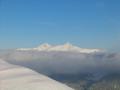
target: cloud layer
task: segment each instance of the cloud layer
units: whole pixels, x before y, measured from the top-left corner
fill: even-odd
[[[95,74],[104,73],[119,73],[120,71],[120,54],[118,53],[111,53],[113,54],[103,52],[101,53],[96,53],[86,54],[82,53],[68,52],[47,52],[29,51],[8,51],[0,53],[0,58],[2,58],[8,62],[14,64],[21,65],[32,69],[38,72],[48,75],[55,73],[58,74],[70,74],[87,73],[91,73]]]

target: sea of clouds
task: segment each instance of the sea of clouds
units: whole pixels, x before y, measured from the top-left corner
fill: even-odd
[[[93,53],[88,54],[84,53],[68,52],[51,52],[27,51],[8,50],[7,50],[5,51],[0,51],[0,58],[1,58],[10,63],[17,65],[19,65],[30,68],[36,71],[47,75],[54,74],[70,74],[87,73],[98,74],[115,73],[119,73],[120,71],[120,54],[118,53],[107,53],[109,52]]]

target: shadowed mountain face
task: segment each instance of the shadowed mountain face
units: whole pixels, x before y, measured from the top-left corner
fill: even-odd
[[[70,75],[61,75],[59,74],[55,75],[51,75],[50,77],[55,79],[56,80],[66,84],[71,87],[75,89],[76,90],[120,90],[120,75],[119,73],[115,73],[111,74],[111,73],[108,74],[103,76],[97,80],[94,78],[98,78],[96,77],[95,77],[90,74],[86,74],[88,73],[84,74]]]
[[[89,53],[74,51],[69,50],[70,46],[69,49],[67,46],[68,51],[58,51],[60,50],[54,51],[46,51],[46,48],[50,47],[52,47],[48,45],[44,47],[42,51],[41,52],[41,47],[43,47],[44,46],[39,47],[40,50],[27,50],[29,49],[22,50],[24,49],[16,50],[11,50],[1,51],[0,54],[0,58],[2,58],[6,61],[12,64],[23,66],[29,68],[38,72],[46,75],[61,82],[66,83],[72,87],[77,88],[77,90],[86,90],[91,87],[95,88],[94,87],[94,85],[98,85],[97,82],[100,81],[101,83],[101,79],[107,75],[110,75],[114,73],[119,75],[120,69],[120,54],[118,53],[99,52],[93,52]],[[64,47],[63,45],[62,49]],[[71,45],[67,45],[69,46]],[[90,90],[92,90],[91,88]],[[95,90],[94,88],[93,90]]]

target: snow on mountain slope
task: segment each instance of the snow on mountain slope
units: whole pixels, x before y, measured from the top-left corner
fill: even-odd
[[[43,44],[36,48],[18,48],[17,50],[23,51],[30,50],[44,51],[63,51],[68,52],[66,51],[74,52],[87,53],[101,52],[103,50],[97,49],[91,49],[81,48],[73,45],[69,43],[67,43],[63,45],[57,45],[53,46],[46,43],[44,44]]]
[[[22,67],[17,66],[10,64],[7,63],[0,59],[0,90],[74,90],[70,88],[65,85],[61,84],[58,82],[51,79],[47,77],[37,73],[29,69]]]

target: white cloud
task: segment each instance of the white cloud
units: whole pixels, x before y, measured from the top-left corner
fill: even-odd
[[[42,73],[47,75],[52,73],[67,74],[88,73],[86,72],[93,73],[107,73],[120,72],[120,54],[118,53],[114,53],[112,54],[103,52],[101,53],[92,53],[88,54],[84,53],[68,52],[49,52],[27,51],[12,51],[10,52],[5,54],[5,53],[1,55],[0,56],[2,58],[8,62],[19,65],[27,67],[37,71],[38,72]]]

